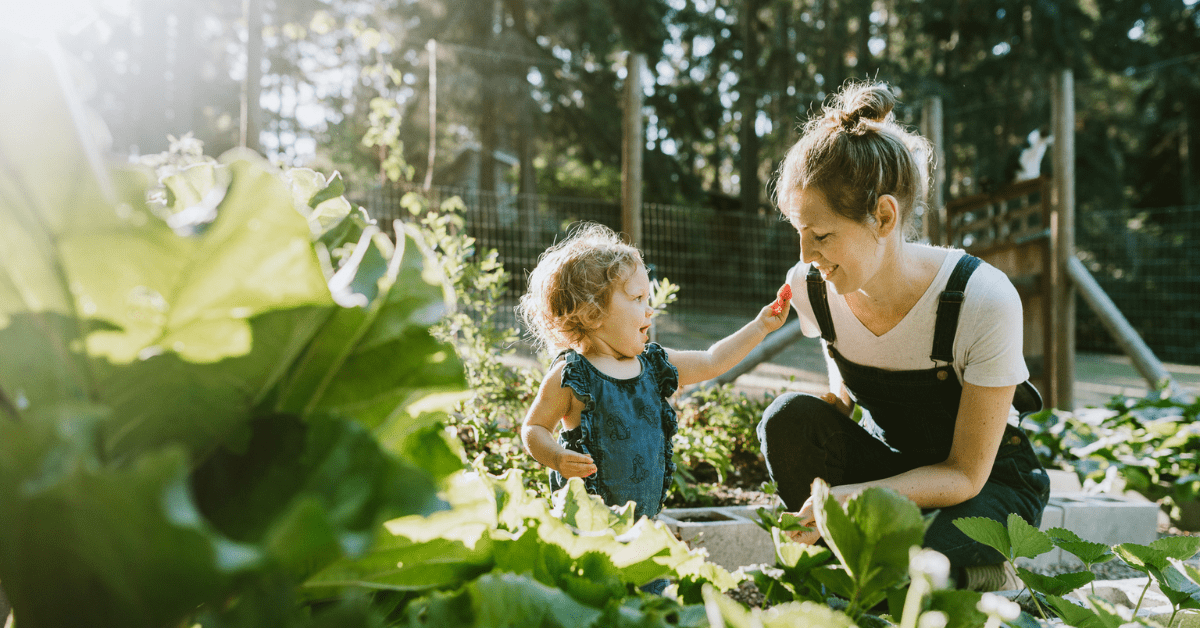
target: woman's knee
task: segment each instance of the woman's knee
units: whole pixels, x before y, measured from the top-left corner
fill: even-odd
[[[810,429],[814,426],[822,424],[831,419],[836,420],[837,411],[830,403],[810,394],[790,392],[777,396],[763,413],[763,417],[756,429],[761,442],[782,431],[791,432],[802,429]]]
[[[817,403],[828,404],[817,397],[802,393],[785,393],[775,398],[762,414],[762,420],[758,421],[758,441],[765,442],[770,438],[778,436],[780,432],[791,432],[798,429],[806,423],[803,419],[814,412]]]

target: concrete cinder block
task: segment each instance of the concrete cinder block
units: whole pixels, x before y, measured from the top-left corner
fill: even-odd
[[[1156,539],[1160,511],[1156,503],[1130,497],[1102,494],[1090,494],[1079,492],[1052,493],[1049,504],[1044,511],[1040,529],[1044,531],[1056,527],[1064,528],[1073,532],[1083,539],[1111,546],[1128,542],[1147,545]],[[1083,565],[1074,555],[1056,548],[1033,559],[1018,559],[1018,565],[1033,570],[1057,567],[1072,569],[1082,569]]]
[[[775,558],[774,544],[771,535],[757,525],[756,506],[740,506],[736,507],[692,508],[665,509],[657,517],[692,548],[705,548],[709,555],[709,561],[731,570],[754,564],[774,564]]]
[[[1153,502],[1136,500],[1118,495],[1075,493],[1063,493],[1051,496],[1051,503],[1063,509],[1063,527],[1074,532],[1084,540],[1111,545],[1129,542],[1146,545],[1157,539],[1159,505]]]

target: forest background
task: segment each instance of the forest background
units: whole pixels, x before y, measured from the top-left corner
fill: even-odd
[[[39,17],[56,3],[21,8],[34,24],[52,24],[77,63],[87,103],[104,119],[116,156],[152,155],[168,149],[168,138],[192,133],[213,156],[243,143],[282,165],[341,171],[351,197],[362,202],[388,178],[495,194],[618,201],[621,182],[622,97],[628,53],[644,54],[644,202],[769,216],[771,178],[805,118],[848,79],[879,79],[894,85],[900,99],[899,119],[916,128],[929,98],[940,97],[944,111],[944,199],[988,192],[1012,180],[1031,131],[1049,132],[1051,78],[1069,68],[1075,77],[1077,231],[1089,267],[1163,359],[1200,365],[1200,305],[1191,296],[1200,260],[1186,254],[1188,240],[1200,236],[1197,164],[1189,149],[1200,142],[1200,15],[1195,0],[988,0],[965,3],[949,0],[395,0],[378,2],[338,0],[69,0],[82,10]],[[1080,307],[1080,348],[1105,351],[1106,333]],[[1155,258],[1173,267],[1167,276],[1145,274]],[[362,142],[374,125],[388,141]]]

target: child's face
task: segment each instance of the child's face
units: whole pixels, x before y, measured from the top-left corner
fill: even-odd
[[[650,283],[646,269],[639,264],[627,277],[614,288],[606,313],[599,326],[590,335],[592,349],[597,353],[614,357],[619,359],[633,357],[642,353],[648,340],[648,332],[653,311],[649,304]]]

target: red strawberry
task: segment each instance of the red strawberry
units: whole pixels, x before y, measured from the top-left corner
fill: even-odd
[[[771,308],[772,314],[777,316],[784,308],[787,302],[791,300],[792,296],[792,291],[789,284],[784,284],[778,291],[776,300],[772,303]]]

